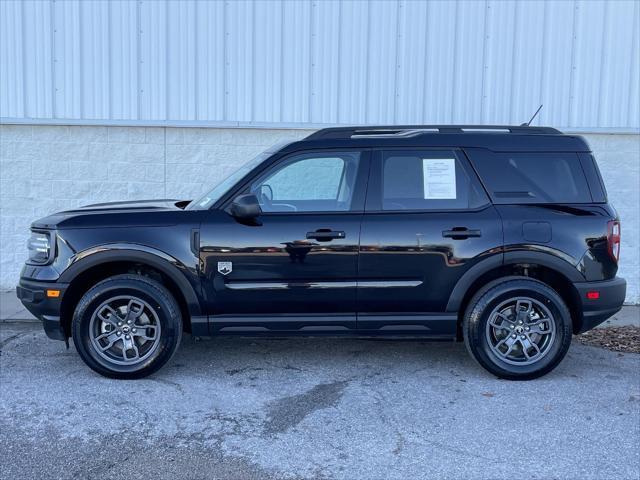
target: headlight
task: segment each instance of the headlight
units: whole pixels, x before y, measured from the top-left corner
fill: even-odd
[[[50,236],[48,233],[40,232],[32,232],[27,244],[29,255],[29,262],[36,264],[46,264],[50,260],[52,251]]]

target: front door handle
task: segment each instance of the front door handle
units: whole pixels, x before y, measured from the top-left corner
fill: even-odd
[[[446,230],[442,231],[442,236],[445,238],[451,238],[455,240],[459,240],[466,239],[472,237],[481,237],[481,231],[478,229],[469,229],[465,227],[455,227],[450,230]]]
[[[346,237],[345,232],[343,231],[335,231],[327,229],[319,229],[313,232],[307,232],[306,237],[308,239],[314,239],[320,241],[330,241],[334,239],[342,239]]]

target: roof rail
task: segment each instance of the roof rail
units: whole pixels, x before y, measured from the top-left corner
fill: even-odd
[[[485,132],[498,133],[533,134],[562,134],[559,130],[549,127],[513,126],[487,125],[403,125],[399,126],[389,125],[387,126],[359,126],[326,128],[315,132],[308,136],[305,140],[334,139],[367,138],[410,137],[427,133],[481,133]]]

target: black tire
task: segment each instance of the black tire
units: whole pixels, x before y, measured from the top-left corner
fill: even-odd
[[[545,283],[526,277],[507,277],[489,283],[478,291],[471,299],[465,312],[462,327],[466,347],[476,361],[487,370],[498,377],[511,380],[527,380],[540,377],[554,369],[564,357],[568,350],[572,337],[572,325],[570,313],[566,305],[558,293]],[[532,364],[513,364],[514,360],[508,357],[500,356],[496,344],[500,343],[499,338],[494,338],[490,332],[496,332],[503,328],[507,331],[501,335],[508,337],[513,333],[507,330],[518,322],[506,322],[496,331],[491,325],[487,325],[496,308],[514,302],[516,298],[531,299],[550,313],[553,324],[540,324],[540,329],[554,329],[553,335],[549,334],[548,340],[544,347],[543,354]],[[520,352],[525,349],[520,343]],[[535,338],[544,338],[544,331],[543,334]],[[534,349],[534,355],[538,355]],[[503,322],[502,318],[497,321]]]
[[[145,377],[155,372],[171,359],[180,343],[182,332],[182,320],[179,306],[170,292],[160,283],[150,278],[139,275],[126,274],[114,276],[100,282],[86,292],[76,306],[72,322],[72,337],[77,350],[84,362],[92,369],[103,376],[120,379],[133,379]],[[126,358],[126,351],[122,364],[118,363],[117,355],[100,354],[96,345],[98,333],[91,335],[98,324],[109,333],[117,333],[119,337],[109,351],[118,349],[118,341],[123,341],[119,350],[126,350],[121,328],[127,328],[125,320],[125,327],[117,327],[111,324],[111,318],[122,319],[117,316],[107,315],[110,323],[102,322],[99,313],[107,311],[113,303],[111,301],[127,302],[127,298],[133,299],[134,305],[139,302],[144,320],[133,319],[132,329],[138,321],[148,323],[145,335],[152,335],[154,340],[137,337],[135,353],[148,349],[145,355],[140,355],[138,363],[123,364],[134,361]],[[158,331],[151,326],[157,323]],[[135,338],[133,333],[126,338]],[[144,342],[153,342],[150,347]],[[126,307],[127,312],[135,309]],[[105,343],[110,343],[108,338]]]

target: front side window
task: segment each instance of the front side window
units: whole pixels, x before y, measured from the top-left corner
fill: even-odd
[[[454,151],[440,151],[427,150],[423,151],[382,151],[382,210],[459,210],[479,207],[488,202],[486,197],[476,183],[472,181]]]
[[[350,210],[360,156],[359,152],[329,152],[325,153],[312,153],[297,155],[284,161],[251,185],[251,192],[257,195],[263,212],[326,212]]]

